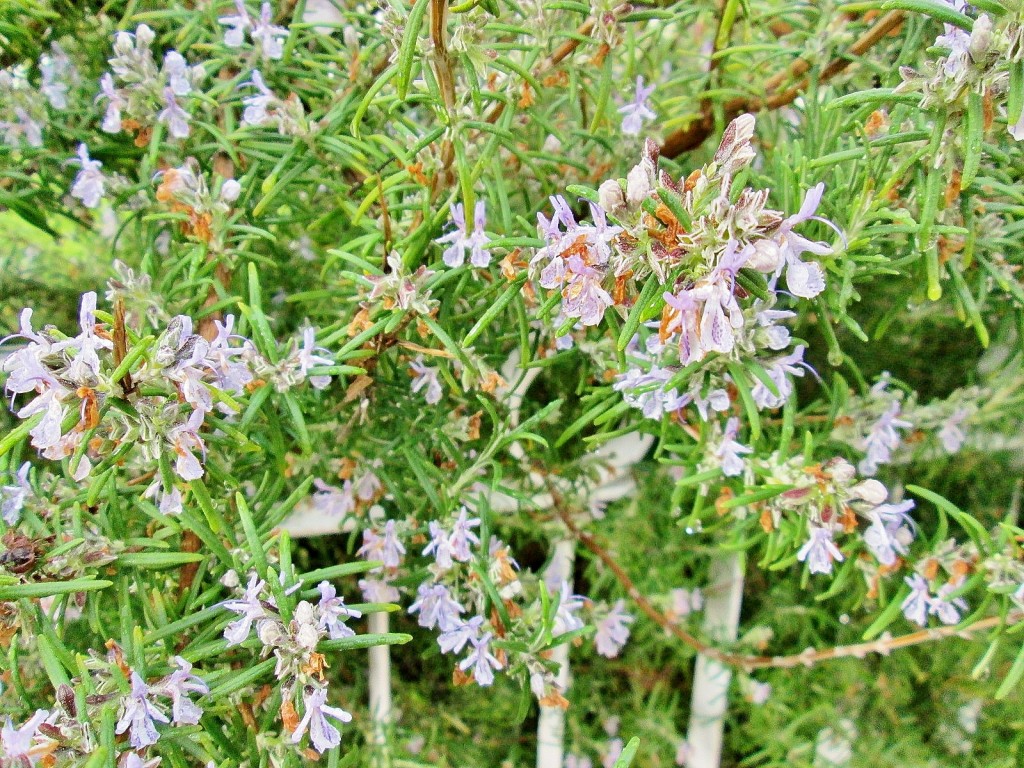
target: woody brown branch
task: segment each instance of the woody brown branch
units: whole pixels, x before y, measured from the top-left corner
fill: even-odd
[[[724,110],[726,123],[743,113],[777,109],[792,103],[810,84],[810,78],[804,78],[782,92],[770,93],[783,84],[808,72],[811,65],[806,59],[797,59],[785,69],[768,79],[763,85],[764,92],[771,94],[766,97],[751,96],[735,98],[725,103]],[[891,11],[879,19],[853,43],[847,53],[834,59],[823,68],[817,79],[818,83],[825,83],[849,67],[856,57],[860,56],[901,25],[906,15],[901,11]],[[661,149],[661,156],[673,158],[699,147],[714,131],[715,120],[709,108],[705,107],[698,119],[685,128],[674,132],[667,137]]]
[[[1004,619],[998,616],[989,617],[963,627],[955,625],[924,629],[911,633],[857,644],[820,649],[809,649],[797,654],[770,656],[739,654],[726,652],[705,643],[685,630],[656,608],[636,586],[626,571],[607,550],[602,547],[592,535],[580,529],[573,520],[556,489],[549,482],[548,487],[552,497],[555,512],[572,535],[608,568],[633,602],[645,615],[680,641],[700,654],[724,665],[737,667],[747,671],[759,669],[809,666],[826,661],[844,658],[862,658],[872,653],[887,654],[893,650],[933,642],[951,637],[966,637],[1004,624],[1008,626],[1024,621],[1024,611],[1014,611]]]

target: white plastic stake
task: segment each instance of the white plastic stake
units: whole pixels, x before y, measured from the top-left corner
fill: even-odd
[[[372,727],[372,743],[376,746],[385,766],[391,762],[386,752],[388,744],[388,731],[391,725],[392,707],[392,696],[390,670],[390,651],[387,645],[369,647],[369,709]],[[368,614],[368,631],[373,634],[380,634],[389,632],[389,618],[386,612]]]
[[[565,710],[557,706],[551,707],[541,706],[538,722],[536,768],[561,768],[563,763],[565,720]],[[556,542],[549,572],[552,576],[548,583],[568,582],[571,593],[573,565],[575,554],[575,540],[568,539]],[[564,643],[553,649],[552,658],[559,666],[556,682],[564,695],[567,691],[570,683],[569,654],[569,643]]]
[[[703,655],[699,655],[696,660],[687,739],[688,745],[687,768],[719,768],[721,759],[724,723],[728,702],[728,691],[732,674],[731,669]],[[708,586],[705,590],[704,629],[707,636],[718,642],[732,642],[737,638],[744,575],[742,554],[725,553],[716,556],[711,562]]]

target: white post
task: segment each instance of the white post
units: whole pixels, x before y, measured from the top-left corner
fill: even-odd
[[[719,768],[722,750],[724,719],[728,702],[728,690],[731,679],[731,669],[703,655],[699,655],[696,660],[687,739],[688,747],[686,764],[688,768]],[[718,642],[732,642],[737,637],[744,579],[743,556],[737,553],[726,553],[715,557],[711,563],[708,586],[705,591],[704,618],[704,630],[709,638]]]
[[[563,764],[565,720],[565,710],[557,706],[548,707],[541,705],[537,731],[537,749],[536,764],[537,768],[560,768]],[[553,578],[548,581],[560,584],[564,579],[572,587],[572,575],[575,552],[575,541],[570,538],[556,542],[549,572]],[[553,649],[552,658],[559,666],[556,681],[563,694],[568,690],[570,680],[569,657],[569,643],[564,643]]]
[[[390,668],[390,654],[388,644],[369,647],[369,707],[372,731],[372,743],[375,747],[379,765],[390,766],[390,755],[388,747],[388,733],[391,722],[392,700]],[[386,612],[368,614],[368,632],[375,634],[387,633],[389,629],[389,618]]]

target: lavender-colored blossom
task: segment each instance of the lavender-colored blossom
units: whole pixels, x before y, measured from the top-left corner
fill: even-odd
[[[418,613],[418,625],[429,629],[437,626],[443,632],[448,632],[457,627],[461,622],[459,617],[466,610],[451,597],[449,590],[444,585],[425,582],[418,587],[417,594],[418,598],[409,609],[409,613]]]
[[[434,241],[440,244],[449,244],[443,254],[443,260],[446,265],[453,268],[463,265],[468,250],[471,265],[482,268],[490,265],[491,255],[486,246],[491,242],[485,231],[486,223],[486,213],[484,200],[477,200],[474,209],[474,227],[471,234],[467,229],[463,204],[458,203],[451,206],[451,215],[457,229]]]
[[[161,694],[170,696],[172,700],[172,721],[176,724],[198,724],[204,710],[188,697],[194,693],[205,694],[209,692],[209,687],[202,679],[192,673],[192,664],[180,656],[175,656],[174,662],[178,669],[173,672],[163,681],[153,688]]]
[[[586,598],[572,593],[572,588],[568,581],[563,578],[561,582],[558,605],[552,625],[551,634],[553,638],[585,627],[583,620],[576,614],[585,606]]]
[[[121,716],[115,727],[115,733],[119,735],[130,730],[129,742],[134,749],[141,749],[156,743],[160,737],[156,729],[156,722],[169,723],[170,719],[149,700],[150,688],[134,670],[131,675],[131,694],[121,699]]]
[[[101,127],[104,132],[111,133],[119,133],[122,129],[122,110],[129,105],[121,92],[114,87],[113,75],[106,73],[101,77],[100,84],[101,92],[96,98],[97,102],[102,99],[107,99],[107,105]]]
[[[648,101],[655,89],[656,85],[644,86],[644,77],[638,76],[636,82],[636,88],[633,101],[619,108],[619,113],[623,115],[621,129],[623,134],[635,136],[640,134],[644,123],[655,118],[656,114],[649,106]]]
[[[379,535],[372,529],[365,529],[363,533],[363,545],[356,553],[369,560],[380,560],[386,568],[395,568],[399,567],[406,552],[404,545],[398,540],[395,520],[388,520],[384,525],[383,535]]]
[[[610,739],[607,746],[606,751],[602,758],[602,768],[614,768],[624,748],[625,744],[622,738],[616,736]]]
[[[184,57],[176,51],[170,50],[165,55],[162,71],[167,78],[168,86],[176,96],[186,96],[193,90],[190,79],[190,69]]]
[[[259,70],[254,68],[251,77],[251,81],[242,85],[253,85],[259,93],[243,98],[242,102],[244,106],[242,124],[256,127],[264,125],[272,120],[269,110],[278,100],[276,96],[267,86]]]
[[[189,121],[191,116],[177,103],[174,91],[169,86],[163,89],[163,100],[165,108],[158,115],[158,120],[168,126],[169,135],[174,138],[182,139],[188,137],[190,133]]]
[[[346,607],[342,597],[337,596],[336,588],[329,582],[324,580],[318,586],[321,596],[318,607],[320,615],[319,628],[327,630],[330,639],[337,639],[354,636],[355,632],[343,622],[347,618],[361,618],[361,612]]]
[[[928,583],[920,574],[915,574],[904,579],[911,590],[910,594],[904,599],[901,605],[902,612],[907,619],[925,627],[927,623],[927,617],[931,600]]]
[[[292,743],[299,743],[308,729],[313,747],[322,754],[329,749],[340,746],[341,736],[337,728],[328,722],[327,716],[344,723],[352,722],[352,715],[343,709],[326,704],[327,688],[314,688],[303,692],[305,712],[291,738]]]
[[[426,402],[431,405],[437,404],[441,399],[443,391],[438,376],[438,369],[424,364],[420,356],[410,363],[414,376],[411,388],[414,393],[426,388],[425,397]]]
[[[469,547],[473,544],[480,544],[479,538],[472,532],[472,528],[479,527],[481,522],[480,518],[468,518],[468,510],[464,506],[454,524],[450,539],[450,544],[453,558],[461,562],[468,562],[472,556]]]
[[[315,478],[313,483],[317,490],[314,494],[312,502],[315,509],[320,513],[331,516],[344,517],[355,509],[356,504],[353,492],[351,481],[345,480],[342,489],[328,484],[319,478]]]
[[[461,653],[466,644],[479,638],[480,629],[485,619],[481,616],[474,616],[467,621],[460,623],[453,628],[440,634],[438,640],[442,653]]]
[[[77,74],[68,56],[56,43],[51,43],[51,54],[42,54],[39,60],[39,67],[41,78],[40,91],[46,98],[52,108],[62,110],[68,107],[67,95],[69,89],[68,78],[76,78]]]
[[[429,521],[430,542],[422,551],[423,557],[433,554],[437,567],[443,570],[447,570],[453,567],[451,538],[448,531],[436,521]]]
[[[333,366],[335,362],[330,356],[315,354],[319,352],[330,354],[327,349],[315,346],[315,328],[308,327],[303,330],[302,344],[297,351],[297,358],[300,372],[302,376],[308,376],[309,382],[315,389],[322,390],[330,384],[331,379],[330,375],[309,376],[310,369],[317,366]]]
[[[788,355],[775,359],[764,366],[766,374],[776,387],[777,394],[773,393],[764,382],[759,379],[751,390],[751,394],[755,403],[759,409],[771,409],[781,407],[789,399],[793,392],[793,386],[789,376],[803,377],[807,364],[803,362],[804,346],[798,346]]]
[[[943,422],[937,434],[946,452],[950,454],[954,454],[959,451],[966,439],[966,435],[961,425],[970,413],[966,408],[959,408]]]
[[[714,454],[718,459],[724,475],[728,477],[735,477],[742,474],[744,467],[743,454],[752,453],[752,448],[741,444],[735,440],[738,433],[740,423],[738,417],[732,417],[728,420],[722,436],[722,440]]]
[[[370,578],[358,580],[358,585],[363,595],[364,600],[368,602],[393,603],[400,599],[400,594],[397,589],[383,580]]]
[[[253,25],[250,35],[254,42],[259,42],[263,58],[278,60],[283,57],[283,40],[289,36],[289,30],[272,24],[273,13],[270,2],[264,2],[261,6],[261,12],[260,17]]]
[[[735,345],[735,331],[743,327],[744,317],[735,295],[735,284],[736,274],[749,257],[749,248],[740,249],[738,241],[729,240],[714,269],[694,290],[694,297],[704,301],[699,323],[700,345],[705,352],[715,351],[725,354],[730,353]]]
[[[678,619],[684,618],[702,609],[704,600],[701,590],[697,588],[690,590],[683,588],[672,589],[671,596],[672,600],[671,607],[671,614]]]
[[[608,658],[616,657],[629,638],[630,632],[628,626],[634,621],[634,617],[625,612],[625,602],[620,598],[596,625],[595,644],[596,649],[599,654]]]
[[[857,465],[862,475],[873,475],[881,464],[889,462],[893,451],[901,443],[901,437],[896,430],[900,428],[905,429],[913,428],[911,423],[897,418],[901,409],[899,401],[893,401],[889,407],[872,427],[864,441],[865,458]]]
[[[930,601],[928,609],[929,614],[936,615],[943,624],[950,625],[959,623],[962,613],[968,609],[968,603],[961,597],[950,597],[950,593],[954,592],[959,586],[951,584],[944,584],[938,590],[936,594]]]
[[[106,180],[100,170],[102,163],[90,158],[87,147],[84,143],[80,143],[78,149],[78,161],[81,167],[71,187],[71,196],[80,200],[88,208],[97,208],[104,194]]]
[[[9,716],[0,732],[0,744],[3,748],[0,752],[5,758],[12,760],[14,765],[31,765],[35,763],[37,757],[31,753],[33,743],[39,735],[39,726],[43,724],[49,716],[49,711],[38,709],[31,718],[18,728],[15,729]]]
[[[259,579],[257,574],[253,573],[250,577],[246,590],[240,599],[226,601],[221,605],[226,609],[239,614],[239,618],[226,626],[223,635],[228,641],[228,647],[239,644],[246,640],[250,633],[253,622],[268,617],[260,596],[266,585],[265,581]]]
[[[814,574],[819,573],[828,574],[832,572],[834,561],[842,562],[845,558],[832,539],[833,533],[831,528],[811,525],[809,529],[809,538],[798,552],[797,556],[799,561],[807,563],[810,573]]]
[[[494,670],[499,670],[503,668],[502,663],[490,651],[490,643],[493,637],[492,633],[488,632],[481,636],[469,638],[473,647],[465,659],[459,664],[459,668],[464,672],[470,669],[477,684],[481,686],[490,686],[494,680]]]
[[[685,365],[702,359],[706,353],[701,341],[699,311],[702,305],[694,296],[692,291],[683,289],[675,293],[665,292],[662,297],[671,310],[664,330],[666,334],[678,335],[679,356],[681,364]]]
[[[204,411],[196,409],[192,412],[186,423],[173,427],[168,431],[167,436],[172,445],[176,457],[175,466],[176,473],[184,480],[195,480],[201,478],[204,473],[203,465],[192,451],[199,451],[205,458],[205,445],[199,433],[204,421]]]
[[[831,253],[833,249],[827,243],[811,241],[793,231],[793,227],[810,220],[820,221],[837,230],[834,224],[814,214],[818,207],[824,190],[824,184],[820,183],[807,191],[799,212],[782,221],[775,236],[775,240],[780,250],[781,262],[776,272],[776,278],[785,267],[787,288],[793,294],[801,298],[812,298],[823,292],[825,285],[824,272],[818,263],[801,261],[800,256],[803,252],[809,252],[815,255],[825,255]]]
[[[243,0],[235,0],[235,4],[237,12],[236,15],[222,17],[218,18],[218,23],[227,26],[224,37],[224,44],[229,47],[236,48],[242,46],[244,42],[245,31],[252,26],[252,20],[244,4]]]
[[[14,526],[18,521],[26,500],[32,494],[32,489],[28,481],[28,475],[32,465],[28,462],[24,462],[16,474],[14,484],[0,487],[0,516],[8,526]]]
[[[372,469],[366,469],[360,477],[355,481],[355,493],[358,499],[365,502],[371,501],[382,489],[382,483]],[[374,462],[374,466],[379,468],[382,462],[378,461]]]

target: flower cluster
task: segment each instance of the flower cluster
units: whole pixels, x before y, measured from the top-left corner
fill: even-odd
[[[249,12],[243,0],[235,0],[236,14],[220,17],[217,22],[226,27],[223,40],[224,44],[231,48],[238,48],[244,45],[246,32],[259,51],[261,58],[280,60],[283,55],[283,44],[289,33],[288,29],[272,24],[273,14],[271,3],[267,2],[262,3],[259,17],[253,17]]]
[[[922,93],[921,109],[942,109],[946,114],[945,134],[948,141],[941,142],[939,146],[955,146],[959,145],[958,130],[970,108],[968,103],[972,97],[991,99],[1005,97],[1010,85],[1010,70],[1024,61],[1024,51],[1020,43],[1024,28],[1014,14],[1007,14],[995,20],[984,12],[969,23],[970,31],[953,24],[946,23],[942,34],[935,39],[934,46],[947,52],[929,63],[927,70],[922,73],[906,66],[900,68],[902,82],[897,90]],[[1024,110],[1019,114],[1006,114],[1008,132],[1015,140],[1024,140]],[[945,4],[964,15],[969,11],[969,4],[963,0],[945,0]],[[968,151],[966,147],[959,147],[960,158]]]
[[[29,80],[29,67],[25,63],[0,70],[0,130],[4,143],[11,147],[17,147],[24,143],[31,147],[41,147],[43,143],[43,129],[47,121],[45,101],[44,95],[34,88]]]
[[[155,35],[152,29],[142,23],[134,33],[119,32],[115,38],[113,49],[114,55],[109,61],[112,70],[101,77],[98,100],[106,103],[102,129],[108,133],[119,133],[123,130],[134,131],[137,146],[147,145],[153,128],[158,123],[163,124],[172,138],[182,139],[189,136],[191,116],[178,100],[193,96],[207,75],[202,65],[190,66],[179,52],[170,49],[164,56],[163,63],[158,66],[151,48]]]
[[[801,456],[780,463],[774,454],[764,464],[769,474],[765,481],[770,485],[793,486],[765,503],[759,520],[766,531],[777,530],[794,513],[798,514],[801,528],[806,527],[806,540],[797,553],[798,560],[806,563],[811,573],[830,574],[835,563],[847,559],[834,540],[839,535],[858,534],[864,546],[870,551],[885,574],[894,572],[900,565],[900,557],[906,555],[917,529],[909,514],[914,502],[886,503],[889,491],[876,479],[858,480],[855,466],[838,457],[819,465],[807,465]]]
[[[313,747],[321,753],[340,744],[340,732],[326,717],[343,722],[351,721],[351,715],[343,710],[326,704],[328,690],[324,682],[325,656],[316,650],[323,639],[335,640],[353,637],[356,633],[344,622],[363,615],[358,611],[347,607],[333,585],[325,580],[318,585],[319,601],[315,604],[305,600],[298,601],[287,618],[266,582],[253,573],[240,597],[222,603],[223,608],[237,614],[237,618],[226,626],[223,634],[230,647],[246,642],[254,628],[264,655],[273,654],[276,659],[275,676],[282,685],[282,698],[293,713],[296,693],[301,692],[304,714],[291,733],[291,741],[298,744],[308,730]],[[302,587],[298,583],[284,593],[288,595]]]
[[[960,588],[965,584],[968,575],[976,568],[979,554],[973,545],[959,545],[951,538],[940,543],[931,554],[918,562],[913,573],[904,579],[910,591],[901,603],[902,612],[907,619],[922,626],[927,626],[929,616],[936,616],[942,624],[957,624],[968,609],[967,601],[959,595]]]
[[[307,135],[311,127],[308,121],[301,101],[296,94],[290,94],[287,99],[281,99],[267,86],[260,71],[254,68],[251,75],[251,80],[241,86],[254,88],[256,92],[244,97],[242,101],[244,108],[242,118],[243,125],[256,127],[271,126],[276,128],[279,134],[289,136]]]
[[[159,466],[164,457],[173,462],[175,473],[184,481],[202,477],[205,445],[201,432],[208,416],[217,408],[224,416],[233,413],[230,396],[241,396],[269,381],[281,392],[307,379],[315,387],[325,387],[330,377],[311,375],[313,367],[333,363],[329,358],[317,355],[312,328],[304,333],[302,343],[275,365],[261,356],[251,341],[232,333],[234,317],[214,321],[215,332],[209,340],[194,332],[191,318],[182,315],[172,318],[135,370],[116,372],[127,352],[128,330],[122,321],[109,325],[98,322],[95,292],[82,296],[79,335],[70,338],[49,327],[36,332],[32,325],[32,309],[23,310],[19,333],[2,340],[2,344],[19,337],[28,343],[6,355],[1,369],[9,374],[4,388],[10,396],[26,395],[31,398],[15,412],[20,419],[31,419],[30,442],[46,459],[57,460],[72,457],[73,478],[80,481],[90,474],[94,460],[122,454],[133,446],[151,465]],[[168,476],[161,475],[149,489],[160,498],[159,508],[167,513],[180,511],[181,494]],[[115,403],[131,407],[106,408]]]
[[[156,724],[197,725],[203,715],[203,708],[192,698],[210,692],[207,684],[192,671],[192,665],[179,655],[172,659],[172,671],[155,682],[147,683],[140,673],[127,665],[121,649],[111,642],[106,658],[92,651],[85,664],[92,672],[87,689],[95,692],[85,698],[86,712],[80,709],[72,686],[64,683],[57,688],[57,705],[50,710],[39,709],[21,726],[15,728],[9,716],[0,733],[0,764],[14,766],[44,764],[56,764],[63,759],[73,760],[87,757],[96,751],[96,739],[93,730],[100,721],[100,708],[117,705],[117,713],[114,733],[127,735],[127,742],[133,750],[142,751],[157,743],[162,735]],[[125,751],[125,755],[134,755],[138,760],[138,753]]]

